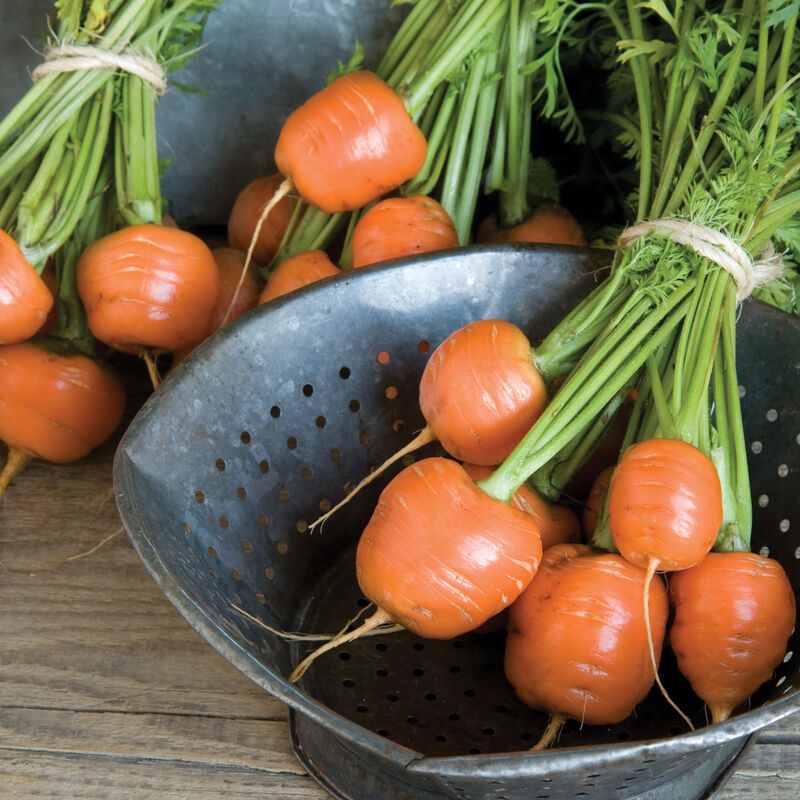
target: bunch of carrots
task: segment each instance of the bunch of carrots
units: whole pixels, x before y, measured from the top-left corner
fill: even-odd
[[[676,611],[669,635],[681,669],[719,722],[732,713],[768,676],[782,657],[796,616],[794,594],[780,564],[749,552],[750,502],[735,366],[736,303],[782,271],[767,243],[791,243],[800,214],[795,79],[800,63],[794,3],[605,3],[537,2],[530,0],[418,0],[374,73],[356,57],[286,120],[274,152],[278,173],[246,188],[231,211],[230,247],[212,253],[196,236],[162,224],[156,163],[152,158],[130,173],[133,137],[153,124],[151,92],[126,72],[117,87],[107,71],[51,74],[0,129],[0,220],[4,220],[0,254],[24,277],[0,283],[4,314],[0,326],[0,436],[10,447],[9,464],[35,455],[57,461],[81,456],[47,449],[54,424],[71,431],[79,422],[46,417],[37,401],[50,393],[20,354],[32,348],[61,370],[59,381],[80,389],[112,414],[80,401],[81,414],[112,428],[123,400],[103,401],[84,362],[66,364],[31,340],[51,309],[41,276],[50,255],[56,259],[60,320],[51,335],[74,348],[82,339],[66,311],[85,316],[87,338],[145,358],[157,383],[156,354],[181,356],[244,309],[318,279],[394,257],[467,244],[477,230],[490,241],[532,238],[515,227],[554,213],[571,243],[585,243],[579,227],[557,203],[531,209],[531,138],[534,107],[572,136],[609,141],[616,158],[631,163],[618,183],[637,215],[617,240],[610,274],[534,348],[521,331],[503,320],[479,320],[450,336],[431,356],[419,388],[427,425],[422,441],[438,440],[450,456],[413,463],[388,483],[359,542],[355,568],[360,587],[378,609],[364,624],[330,641],[299,663],[290,678],[297,680],[325,652],[388,621],[424,636],[450,639],[509,613],[505,671],[522,700],[553,715],[538,747],[546,746],[566,716],[594,723],[617,721],[630,713],[655,682],[671,703],[658,671],[671,601]],[[60,4],[61,21],[73,38],[100,36],[106,49],[186,52],[186,39],[169,39],[169,24],[209,4],[120,0],[97,19],[97,4]],[[601,442],[618,413],[627,414],[607,492],[598,489],[591,541],[582,544],[574,515],[553,505]],[[571,96],[563,62],[565,51],[608,80],[602,110],[586,108]],[[60,216],[54,199],[68,196],[97,212],[75,219],[70,233],[49,238],[40,231]],[[62,85],[85,100],[56,120],[51,95]],[[493,217],[479,227],[475,217],[482,185],[499,200]],[[31,296],[31,316],[18,320],[19,300]],[[129,110],[111,124],[113,95]],[[340,234],[339,267],[325,252]],[[77,164],[57,158],[74,141]]]

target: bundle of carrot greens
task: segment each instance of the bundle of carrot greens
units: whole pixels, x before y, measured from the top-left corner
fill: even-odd
[[[159,179],[164,165],[158,159],[155,117],[156,102],[167,86],[166,74],[182,65],[195,54],[215,0],[56,0],[44,61],[33,73],[34,84],[0,123],[0,428],[0,440],[8,446],[8,458],[0,476],[0,493],[33,456],[57,463],[78,460],[108,438],[119,426],[125,406],[125,391],[117,374],[93,360],[97,335],[87,320],[87,297],[79,294],[79,262],[89,246],[121,228],[147,222],[155,228],[163,220]],[[103,268],[113,273],[112,282],[122,286],[125,270],[113,260]],[[137,304],[138,297],[116,304],[120,317]],[[212,262],[214,299],[218,279]],[[116,300],[106,286],[106,302]]]
[[[162,221],[162,205],[159,183],[162,166],[157,153],[155,110],[157,100],[167,87],[166,74],[181,67],[194,55],[201,41],[205,22],[217,0],[57,0],[44,62],[33,72],[34,84],[0,123],[0,229],[12,235],[34,270],[40,275],[51,258],[56,263],[59,303],[59,324],[52,334],[87,352],[94,350],[75,284],[75,266],[78,256],[91,241],[125,224]]]

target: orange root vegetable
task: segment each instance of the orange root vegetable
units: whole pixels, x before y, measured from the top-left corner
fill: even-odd
[[[108,438],[118,428],[125,406],[125,393],[121,381],[106,368],[86,356],[54,352],[32,341],[0,347],[0,439],[9,446],[8,462],[0,477],[0,497],[14,476],[22,469],[30,458],[37,457],[56,463],[66,463],[82,458]]]
[[[407,197],[393,197],[381,201],[371,208],[360,218],[353,231],[352,245],[353,267],[357,268],[392,259],[445,249],[454,248],[459,245],[458,236],[454,223],[443,207],[435,199],[422,195],[415,195]]]
[[[581,544],[563,544],[545,550],[538,573],[510,609],[505,656],[505,673],[520,699],[531,707],[549,712],[556,719],[572,718],[588,724],[612,724],[626,718],[650,690],[654,680],[654,672],[649,653],[647,627],[651,630],[656,663],[660,660],[668,613],[667,594],[660,577],[650,592],[647,622],[641,600],[646,576],[644,571],[616,554],[603,554]],[[541,749],[549,745],[558,727],[552,724],[536,748]]]
[[[584,536],[588,542],[594,534],[607,497],[611,478],[614,470],[612,465],[602,470],[597,476],[591,487],[582,515],[582,527]]]
[[[712,461],[699,449],[683,441],[671,439],[650,439],[630,446],[624,453],[612,476],[609,491],[609,520],[614,543],[624,557],[641,567],[647,568],[654,562],[658,571],[675,571],[685,569],[699,563],[713,547],[722,519],[722,492],[718,474]]]
[[[341,76],[313,96],[289,115],[281,130],[275,151],[275,164],[307,202],[325,212],[334,213],[360,208],[393,190],[415,175],[424,165],[427,147],[425,138],[408,113],[400,96],[374,73],[363,70]]]
[[[785,655],[788,639],[795,625],[796,609],[792,587],[781,565],[775,560],[747,552],[712,553],[695,566],[670,576],[669,596],[675,612],[670,634],[670,642],[680,670],[689,681],[694,691],[710,708],[713,723],[724,721],[770,677]]]
[[[567,507],[550,503],[543,499],[536,490],[527,483],[523,483],[512,497],[510,504],[533,517],[539,523],[542,546],[544,550],[557,544],[580,542],[581,527],[576,515]],[[489,476],[494,468],[483,465],[464,464],[464,469],[473,480],[478,481]]]
[[[518,225],[510,228],[498,228],[496,215],[492,215],[486,218],[479,227],[476,237],[477,243],[495,243],[516,242],[545,243],[584,246],[588,243],[578,222],[566,208],[556,203],[542,202],[534,211],[530,217]]]
[[[354,632],[328,642],[300,663],[289,678],[296,681],[317,656],[390,620],[421,636],[436,639],[448,639],[473,630],[511,604],[530,581],[538,567],[542,554],[538,523],[527,514],[484,493],[456,461],[437,457],[422,460],[401,471],[383,490],[373,514],[361,536],[356,555],[356,576],[362,591],[379,609]]]
[[[655,438],[636,443],[626,450],[611,477],[608,501],[609,524],[614,544],[627,560],[647,570],[643,599],[646,605],[651,580],[655,571],[680,571],[696,565],[706,557],[714,543],[723,518],[721,482],[713,462],[699,449],[680,440]],[[656,679],[664,697],[693,729],[690,720],[670,698],[656,671]]]
[[[21,342],[31,337],[41,329],[54,303],[53,294],[25,257],[12,237],[0,229],[0,345]]]
[[[408,454],[437,439],[449,454],[461,461],[473,464],[492,465],[502,462],[542,413],[547,403],[547,393],[545,383],[534,362],[531,345],[524,333],[511,323],[497,318],[473,322],[453,333],[433,351],[427,363],[420,382],[419,405],[427,424],[416,437],[360,482],[347,497],[311,525],[312,529],[328,518],[390,466]]]
[[[324,251],[317,250],[303,252],[285,259],[278,266],[270,275],[265,286],[258,299],[258,304],[262,304],[327,277],[341,274],[341,270],[334,264]]]
[[[121,351],[141,355],[147,362],[155,385],[157,380],[152,368],[152,355],[161,352],[174,352],[203,339],[207,334],[219,292],[220,282],[218,266],[211,251],[199,237],[182,230],[160,225],[142,224],[122,229],[95,241],[82,254],[77,266],[78,291],[85,308],[90,329],[97,339]]]
[[[220,329],[225,324],[237,318],[258,304],[258,298],[262,288],[257,276],[256,268],[253,264],[245,271],[244,278],[240,281],[245,260],[245,253],[232,247],[221,247],[212,249],[212,254],[217,265],[219,273],[219,290],[216,303],[211,313],[208,331],[202,341]],[[195,342],[174,353],[173,360],[173,368],[196,348],[200,342]]]
[[[250,244],[263,209],[277,191],[283,180],[283,175],[276,173],[258,178],[247,185],[238,195],[230,212],[227,231],[229,244],[233,248],[246,252]],[[268,218],[261,227],[253,252],[253,258],[258,262],[265,265],[273,258],[289,225],[296,201],[287,195],[273,208]]]

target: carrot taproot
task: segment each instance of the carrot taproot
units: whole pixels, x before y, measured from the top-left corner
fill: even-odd
[[[275,151],[275,163],[281,173],[288,178],[307,202],[328,213],[357,209],[393,190],[415,175],[424,165],[427,147],[425,138],[410,116],[399,94],[371,71],[359,70],[341,76],[315,94],[290,114],[281,129]]]
[[[580,225],[570,211],[560,204],[549,202],[543,202],[536,207],[531,215],[522,222],[512,227],[506,228],[499,227],[496,215],[490,215],[481,222],[476,235],[476,242],[481,243],[503,243],[514,242],[547,243],[580,246],[586,246],[588,242]]]
[[[696,694],[709,706],[713,723],[724,721],[768,679],[784,657],[796,618],[796,605],[792,586],[782,566],[774,559],[749,552],[711,552],[697,565],[669,576],[669,597],[675,612],[669,638],[680,671],[689,681]]]
[[[394,622],[425,638],[448,639],[474,629],[510,605],[535,575],[542,555],[539,524],[531,516],[484,493],[456,461],[434,456],[406,467],[384,488],[374,511],[359,540],[356,557],[356,576],[363,594],[375,603],[377,611],[355,630],[328,642],[299,663],[289,678],[296,681],[318,656],[387,622]]]
[[[0,438],[9,448],[8,460],[0,476],[0,495],[31,458],[36,457],[56,463],[66,463],[82,458],[108,438],[118,428],[125,406],[125,390],[119,378],[106,367],[84,355],[48,349],[38,342],[28,341],[0,347]]]
[[[259,305],[315,282],[327,277],[341,274],[341,270],[335,265],[323,250],[314,250],[300,253],[284,259],[268,277],[266,285],[260,294],[258,300]]]
[[[211,313],[207,332],[202,340],[190,344],[174,352],[172,364],[173,368],[184,359],[203,341],[231,321],[257,305],[259,295],[262,289],[254,263],[246,270],[244,280],[239,284],[241,272],[245,259],[245,252],[231,247],[218,247],[211,250],[219,272],[219,289],[216,303]]]
[[[352,250],[353,268],[359,268],[391,259],[457,247],[459,242],[455,225],[447,212],[437,200],[424,195],[414,195],[407,197],[393,197],[382,200],[365,212],[355,226],[352,239]]]
[[[15,241],[7,232],[0,230],[0,345],[21,342],[31,337],[41,329],[54,303],[54,296],[43,280],[28,261]]]
[[[542,548],[545,550],[554,545],[571,542],[576,543],[580,541],[581,526],[577,517],[567,506],[547,502],[535,489],[526,482],[521,485],[510,500],[510,504],[530,515],[539,523]],[[464,469],[473,480],[482,480],[491,474],[493,467],[464,463]]]
[[[277,172],[257,178],[249,183],[239,192],[230,211],[227,229],[228,242],[231,247],[246,252],[249,246],[262,211],[278,189],[284,178],[281,173]],[[253,252],[253,259],[264,266],[273,258],[289,225],[296,202],[292,196],[285,196],[274,208],[260,230]]]
[[[437,440],[449,454],[461,461],[473,464],[493,465],[499,463],[510,453],[540,415],[547,404],[547,392],[544,380],[535,365],[531,344],[521,329],[509,322],[499,319],[484,319],[469,324],[454,332],[435,348],[427,362],[419,384],[419,403],[426,425],[413,439],[362,480],[348,496],[311,524],[311,529],[322,523],[389,467],[410,453]]]
[[[160,225],[142,224],[127,227],[96,240],[82,253],[77,266],[77,289],[86,311],[90,329],[97,339],[121,351],[138,355],[145,359],[154,385],[159,383],[153,358],[159,352],[174,352],[199,341],[207,334],[212,314],[217,301],[220,283],[219,271],[212,252],[200,238],[186,231]]]
[[[646,605],[652,578],[657,571],[680,571],[700,563],[708,554],[715,542],[723,518],[722,487],[716,468],[710,458],[698,448],[679,439],[651,438],[636,443],[625,450],[611,477],[608,498],[608,520],[613,541],[623,557],[647,571],[643,600]],[[657,682],[665,698],[693,729],[692,723],[680,708],[673,702],[654,667]]]
[[[646,615],[641,600],[646,573],[617,554],[599,553],[586,545],[566,543],[546,549],[536,575],[510,608],[505,655],[505,674],[522,701],[531,707],[549,712],[554,720],[534,749],[542,749],[550,744],[560,724],[568,717],[590,724],[611,724],[623,720],[648,693],[655,678],[648,650],[647,628],[652,632],[655,660],[659,662],[668,616],[667,592],[661,578],[650,593]]]
[[[614,470],[614,465],[605,468],[598,474],[592,485],[583,510],[582,519],[583,534],[588,542],[592,538],[596,530],[599,518],[605,504],[612,474]]]
[[[699,563],[713,547],[722,519],[722,499],[720,479],[712,461],[699,449],[681,440],[654,438],[637,443],[626,449],[612,475],[609,491],[609,520],[614,543],[625,558],[645,569],[654,564],[657,571],[675,571],[685,569]]]

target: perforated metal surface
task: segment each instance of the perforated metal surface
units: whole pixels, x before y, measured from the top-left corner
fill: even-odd
[[[143,408],[121,444],[114,469],[118,503],[128,532],[155,579],[192,625],[241,670],[296,709],[294,736],[298,755],[338,797],[453,798],[702,797],[752,732],[800,706],[797,634],[776,676],[753,697],[753,709],[721,725],[706,728],[704,710],[665,654],[661,673],[672,694],[700,728],[689,734],[659,695],[652,693],[631,718],[616,726],[583,727],[568,722],[556,751],[539,755],[525,752],[545,728],[546,716],[520,704],[502,674],[502,634],[470,634],[452,642],[428,642],[404,633],[361,640],[320,659],[298,688],[285,679],[308,645],[289,644],[239,613],[236,606],[278,630],[336,631],[359,610],[360,597],[353,573],[353,547],[388,476],[328,521],[321,532],[309,533],[306,525],[424,425],[417,404],[416,385],[430,350],[455,329],[475,319],[497,316],[517,322],[536,343],[593,283],[588,272],[606,263],[604,252],[541,246],[499,246],[414,259],[362,271],[314,286],[244,317],[188,358]],[[798,390],[800,323],[765,306],[747,303],[739,327],[739,359],[755,501],[754,549],[766,548],[784,564],[797,590],[800,585],[800,549],[793,542],[792,526],[799,526],[800,420]]]

